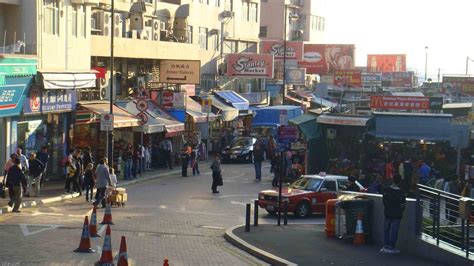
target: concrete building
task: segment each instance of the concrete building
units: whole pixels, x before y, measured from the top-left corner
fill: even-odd
[[[326,19],[324,9],[326,0],[262,0],[262,7],[261,18],[260,29],[260,33],[259,37],[262,39],[268,39],[281,40],[286,35],[286,40],[301,41],[312,43],[324,43],[324,33],[326,29]],[[284,26],[285,8],[287,16],[293,15],[297,15],[298,19],[294,20],[288,20],[286,29],[284,30]]]

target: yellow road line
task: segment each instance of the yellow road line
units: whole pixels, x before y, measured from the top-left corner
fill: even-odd
[[[11,214],[4,214],[0,216],[0,223],[1,223],[8,219],[13,217],[15,215]]]

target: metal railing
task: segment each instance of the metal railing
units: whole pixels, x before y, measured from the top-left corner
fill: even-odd
[[[473,246],[474,232],[472,232],[470,222],[471,215],[468,213],[469,219],[463,218],[460,211],[459,204],[461,200],[461,196],[450,193],[427,186],[423,185],[417,185],[417,212],[418,234],[430,237],[436,241],[436,245],[444,244],[465,253],[465,257],[469,258],[474,251]]]

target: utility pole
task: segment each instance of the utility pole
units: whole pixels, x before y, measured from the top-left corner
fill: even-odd
[[[425,46],[425,81],[427,81],[428,77],[427,71],[428,63],[428,46]]]
[[[113,116],[113,108],[114,102],[113,104],[114,76],[113,74],[114,70],[114,32],[113,27],[115,24],[114,20],[115,12],[114,7],[115,9],[115,0],[111,0],[111,25],[112,25],[110,45],[110,75],[109,86],[110,108],[110,114],[112,118]],[[113,148],[114,150],[113,143],[114,143],[113,138],[113,130],[106,133],[109,135],[108,140],[108,151],[109,163],[109,167],[112,168],[113,166]]]

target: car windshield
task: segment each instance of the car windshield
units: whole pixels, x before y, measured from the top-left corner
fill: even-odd
[[[291,184],[289,188],[295,189],[308,190],[314,191],[318,189],[321,184],[323,180],[320,178],[316,178],[302,177]]]
[[[231,147],[240,146],[248,146],[252,145],[252,139],[250,138],[238,138],[234,140],[230,145]]]

